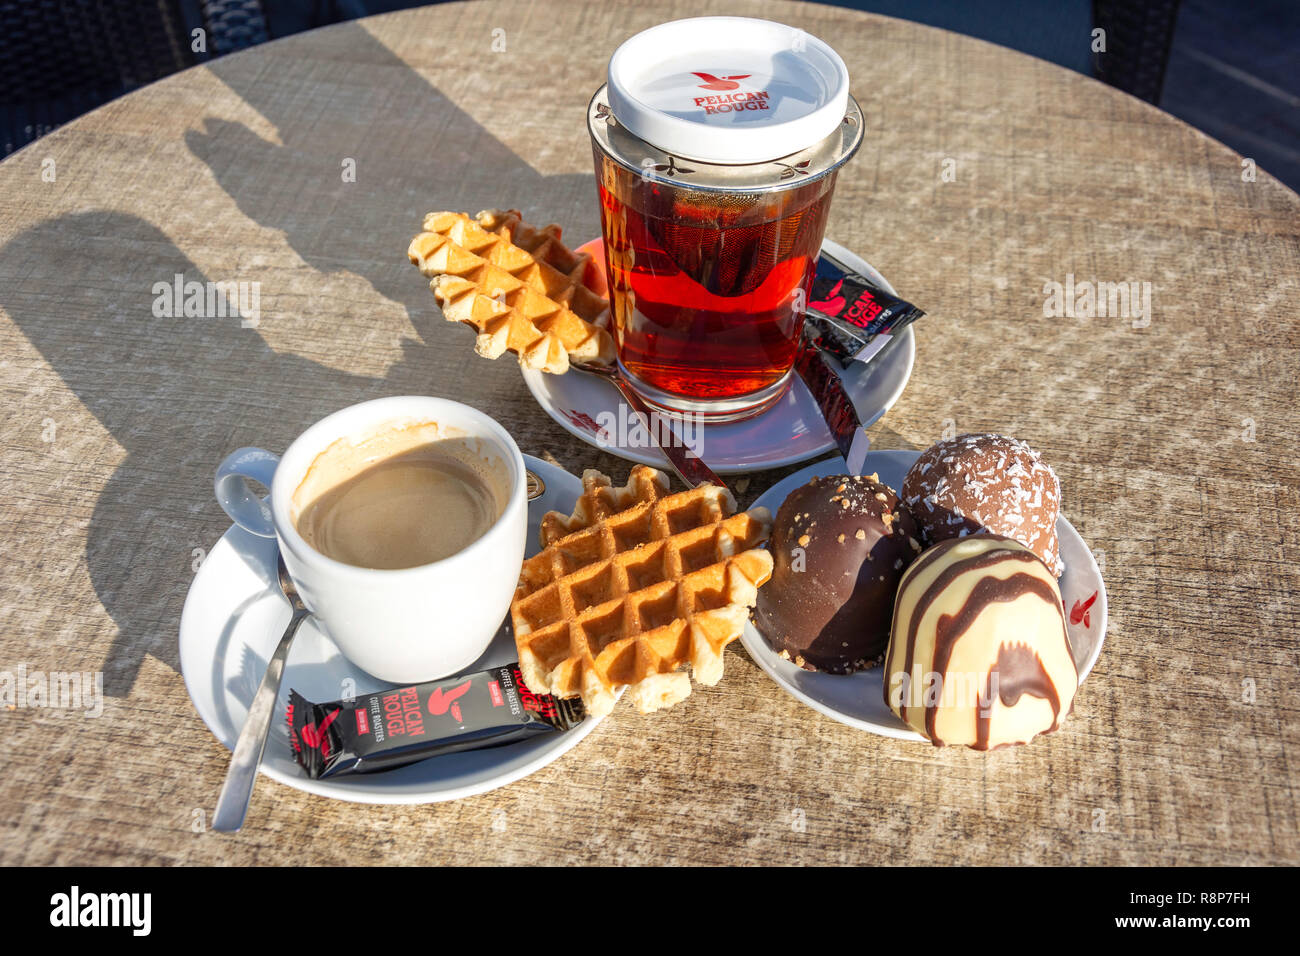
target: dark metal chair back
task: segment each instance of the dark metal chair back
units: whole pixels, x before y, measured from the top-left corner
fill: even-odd
[[[102,103],[203,60],[267,40],[268,33],[261,0],[0,0],[0,157],[7,154]],[[203,28],[203,50],[195,51],[194,30]]]
[[[1105,52],[1093,52],[1094,74],[1103,81],[1153,104],[1159,102],[1173,38],[1180,0],[1093,0],[1093,25],[1105,31]]]

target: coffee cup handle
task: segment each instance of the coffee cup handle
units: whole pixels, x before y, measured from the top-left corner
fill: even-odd
[[[214,481],[214,493],[218,502],[229,517],[244,530],[261,537],[274,538],[275,534],[269,495],[264,499],[258,497],[248,485],[248,479],[258,481],[269,489],[280,457],[261,448],[245,447],[232,452],[218,467]]]

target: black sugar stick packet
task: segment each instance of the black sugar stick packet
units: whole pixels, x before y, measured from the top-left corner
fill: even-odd
[[[297,761],[311,778],[383,771],[442,754],[504,745],[545,733],[567,730],[581,722],[585,715],[581,701],[533,693],[524,682],[517,663],[480,672],[359,695],[354,699],[323,704],[313,703],[291,689],[287,716],[291,742]]]

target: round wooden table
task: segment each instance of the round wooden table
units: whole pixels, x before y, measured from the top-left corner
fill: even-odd
[[[37,706],[0,708],[9,754],[0,783],[0,863],[1052,863],[1181,864],[1298,862],[1300,490],[1296,472],[1300,373],[1300,198],[1240,156],[1160,111],[1079,74],[985,43],[913,24],[809,3],[482,2],[435,6],[327,28],[232,55],[142,89],[70,124],[0,162],[0,388],[4,396],[0,670],[103,672],[102,716]],[[178,670],[177,621],[197,565],[229,525],[210,493],[214,465],[240,444],[281,449],[307,425],[341,406],[388,394],[425,393],[467,400],[509,427],[523,449],[575,471],[594,466],[623,480],[628,464],[581,443],[540,412],[513,361],[476,358],[466,328],[444,322],[405,250],[427,210],[514,207],[578,240],[598,233],[598,208],[583,110],[617,44],[654,23],[713,11],[777,18],[830,41],[844,57],[868,121],[865,146],[841,174],[828,235],[863,254],[923,309],[915,372],[899,403],[869,432],[877,448],[924,448],[946,431],[996,430],[1029,440],[1061,476],[1065,513],[1103,560],[1112,609],[1106,647],[1061,733],[992,755],[879,738],[829,720],[782,693],[735,643],[722,683],[652,717],[624,705],[581,746],[534,776],[476,798],[429,806],[359,806],[324,799],[263,779],[238,837],[206,829],[230,757],[196,715]],[[260,282],[260,321],[156,315],[154,285],[184,280]],[[1138,282],[1127,310],[1086,317],[1053,301],[1053,290]],[[750,475],[742,504],[791,470]]]

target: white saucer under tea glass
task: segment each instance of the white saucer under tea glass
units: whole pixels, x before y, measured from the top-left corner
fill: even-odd
[[[817,405],[802,380],[795,376],[789,389],[771,408],[752,418],[736,422],[700,425],[698,452],[713,471],[720,475],[742,473],[790,465],[822,454],[836,447]],[[632,418],[614,385],[599,377],[574,371],[559,375],[524,368],[524,381],[546,414],[579,439],[623,458],[666,470],[670,467],[664,455]],[[852,362],[841,377],[865,427],[875,422],[900,398],[910,376],[916,355],[915,338],[910,326],[901,333],[900,340],[868,367]],[[892,287],[869,263],[836,242],[824,240],[823,249],[892,293]],[[599,238],[580,247],[577,251],[591,252],[603,278],[603,252]]]

